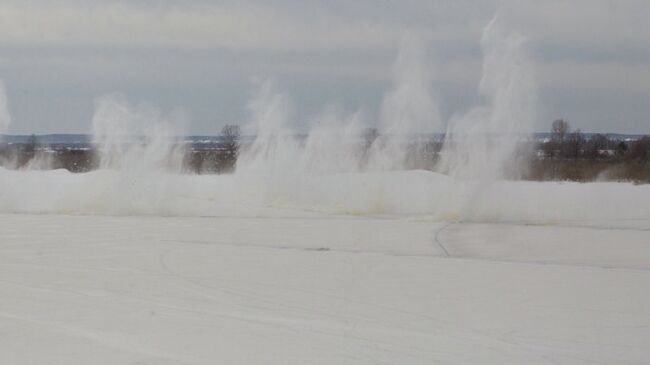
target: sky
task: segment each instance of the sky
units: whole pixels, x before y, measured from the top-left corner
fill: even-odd
[[[432,87],[440,100],[442,115],[447,118],[476,104],[479,97],[476,90],[481,77],[481,31],[497,12],[508,28],[527,37],[526,46],[534,63],[539,92],[536,131],[547,131],[553,119],[562,118],[586,132],[650,133],[650,28],[646,25],[650,2],[646,0],[499,1],[495,0],[353,0],[275,0],[259,1],[157,0],[111,1],[3,0],[0,4],[0,78],[4,81],[12,121],[7,134],[89,133],[97,97],[118,92],[133,102],[159,106],[163,113],[187,114],[185,134],[217,134],[225,123],[244,123],[249,117],[247,105],[259,79],[271,79],[291,96],[295,117],[304,124],[330,107],[348,111],[363,110],[369,120],[375,120],[382,100],[391,87],[394,62],[404,35],[417,35],[426,46],[426,59],[432,70]]]

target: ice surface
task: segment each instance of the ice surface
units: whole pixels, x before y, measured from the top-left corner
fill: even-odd
[[[608,230],[567,226],[527,226],[496,224],[437,223],[424,218],[370,218],[346,216],[239,218],[125,217],[41,215],[1,215],[0,226],[0,353],[5,364],[252,364],[376,364],[380,363],[567,364],[594,363],[641,364],[650,356],[650,252],[647,239],[650,220],[627,221],[624,228]]]

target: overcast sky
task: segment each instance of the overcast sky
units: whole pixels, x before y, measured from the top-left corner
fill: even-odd
[[[480,32],[498,10],[508,27],[526,36],[536,66],[540,95],[538,131],[546,131],[554,118],[565,117],[575,127],[590,132],[650,133],[650,27],[647,23],[650,12],[650,0],[499,1],[427,0],[324,0],[210,1],[206,0],[62,1],[3,0],[0,4],[0,76],[6,86],[12,118],[8,133],[88,133],[96,97],[119,91],[135,103],[144,102],[159,105],[165,112],[180,108],[192,116],[187,134],[217,134],[223,124],[246,121],[246,104],[253,91],[253,78],[272,78],[293,97],[297,117],[305,119],[332,105],[352,111],[363,107],[371,120],[391,82],[391,68],[404,33],[416,34],[425,40],[443,115],[448,116],[477,102],[476,88],[481,76]]]

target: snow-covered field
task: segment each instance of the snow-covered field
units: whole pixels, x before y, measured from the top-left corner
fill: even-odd
[[[650,357],[650,221],[647,216],[634,219],[533,224],[497,223],[459,223],[420,215],[360,216],[279,211],[275,215],[231,217],[94,216],[43,214],[0,214],[0,364],[503,364],[644,364]]]

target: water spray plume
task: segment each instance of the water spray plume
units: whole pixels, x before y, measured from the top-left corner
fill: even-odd
[[[526,52],[524,37],[516,33],[506,33],[497,15],[484,29],[481,43],[483,54],[483,75],[479,85],[479,92],[486,104],[472,108],[465,113],[454,115],[449,121],[440,169],[453,177],[467,179],[492,180],[504,177],[505,168],[513,164],[514,153],[521,140],[532,132],[534,124],[536,97],[536,85],[533,65]]]
[[[251,115],[250,120],[244,127],[244,134],[256,136],[251,145],[244,148],[237,163],[237,170],[241,172],[262,173],[280,173],[290,171],[294,162],[291,158],[296,154],[297,141],[290,124],[292,106],[290,98],[284,93],[277,90],[273,81],[268,80],[263,82],[257,82],[258,90],[247,106]]]
[[[168,170],[172,172],[180,172],[182,159],[182,146],[177,145],[175,139],[181,132],[178,127],[184,123],[176,116],[164,116],[158,108],[150,105],[131,105],[124,96],[117,94],[110,94],[97,99],[95,112],[92,121],[92,128],[93,142],[96,146],[99,156],[101,169],[111,169],[135,171],[145,171]]]
[[[291,125],[291,101],[285,92],[279,91],[270,80],[259,85],[259,90],[249,105],[250,121],[244,128],[247,134],[256,136],[250,146],[245,146],[237,163],[236,174],[247,175],[291,176],[293,180],[299,175],[321,174],[359,171],[359,160],[358,141],[363,132],[361,112],[357,112],[347,115],[331,107],[312,120],[313,128],[305,135],[300,135]]]
[[[406,34],[403,38],[394,68],[393,89],[385,95],[381,107],[381,130],[383,134],[373,144],[371,152],[371,169],[378,170],[403,169],[405,165],[409,144],[416,143],[418,138],[426,134],[432,134],[440,128],[442,123],[437,100],[432,89],[433,76],[432,67],[426,63],[426,49],[421,40],[413,34]]]

